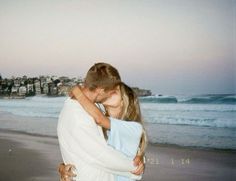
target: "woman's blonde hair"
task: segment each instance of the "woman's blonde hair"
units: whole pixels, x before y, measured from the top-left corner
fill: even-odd
[[[140,142],[139,147],[138,155],[144,155],[147,144],[147,139],[146,132],[144,128],[144,124],[143,119],[141,113],[138,97],[137,96],[133,89],[128,86],[124,83],[121,83],[120,86],[121,95],[123,104],[121,114],[119,117],[121,119],[127,121],[133,121],[137,122],[141,124],[143,128],[143,132],[142,133]]]

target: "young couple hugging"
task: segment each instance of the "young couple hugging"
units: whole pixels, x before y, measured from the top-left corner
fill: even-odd
[[[140,109],[138,98],[134,91],[121,80],[118,70],[109,64],[105,63],[96,63],[88,71],[83,84],[84,85],[76,86],[70,91],[70,97],[66,100],[59,116],[57,131],[60,148],[64,164],[59,165],[60,179],[64,181],[74,180],[79,181],[127,181],[140,180],[144,171],[145,161],[144,157],[147,140]]]

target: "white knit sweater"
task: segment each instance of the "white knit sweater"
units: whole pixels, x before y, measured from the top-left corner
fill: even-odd
[[[133,160],[129,158],[120,152],[109,146],[107,144],[102,131],[102,128],[96,124],[92,117],[87,113],[77,101],[70,98],[68,98],[65,102],[64,106],[59,116],[58,125],[57,130],[59,143],[63,160],[66,164],[70,163],[75,165],[77,170],[76,171],[77,176],[75,181],[114,181],[114,174],[116,174],[129,177],[138,180],[142,178],[129,172],[136,168],[133,164]]]

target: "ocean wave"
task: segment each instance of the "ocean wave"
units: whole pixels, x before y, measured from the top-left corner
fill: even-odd
[[[0,110],[1,110],[12,113],[12,114],[21,116],[32,117],[43,117],[58,118],[58,116],[63,105],[63,103],[66,98],[67,97],[56,97],[40,96],[35,96],[33,97],[27,97],[26,99],[12,100],[1,100],[0,105]]]
[[[224,95],[218,94],[214,94],[216,95],[203,95],[187,96],[183,97],[173,96],[161,96],[163,95],[155,96],[141,97],[140,100],[140,102],[151,103],[177,103],[196,104],[236,104],[236,95],[228,94],[222,94]]]
[[[219,119],[215,118],[205,118],[201,119],[195,118],[185,118],[167,117],[164,118],[160,117],[145,117],[144,121],[148,123],[158,124],[175,125],[185,125],[203,127],[211,127],[224,128],[228,128],[235,129],[236,127],[236,122],[232,120],[229,121],[225,120],[223,121]]]
[[[172,96],[166,97],[161,97],[149,96],[147,97],[141,97],[140,100],[142,102],[157,103],[177,103],[178,101],[176,97]]]
[[[141,107],[142,111],[144,117],[147,118],[147,122],[159,124],[189,125],[198,126],[221,127],[230,127],[228,128],[236,127],[236,123],[235,118],[236,107],[230,104],[226,105],[216,104],[215,105],[211,104],[175,104],[177,103],[169,104],[153,104],[149,102],[144,102],[146,103],[141,103]],[[9,112],[16,115],[31,117],[45,117],[58,118],[58,116],[64,103],[65,97],[57,97],[53,98],[34,96],[36,97],[32,97],[20,100],[0,100],[0,110]],[[178,97],[179,100],[183,101],[187,100],[182,97]],[[153,96],[148,99],[156,100],[155,96]],[[223,98],[228,99],[233,97],[228,96]],[[167,100],[164,95],[162,99]],[[148,98],[142,98],[147,100]]]

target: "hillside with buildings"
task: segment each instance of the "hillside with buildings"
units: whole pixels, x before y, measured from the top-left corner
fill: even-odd
[[[3,98],[24,98],[28,96],[42,95],[55,96],[66,96],[70,88],[75,85],[83,82],[83,78],[71,78],[64,76],[59,77],[55,76],[44,76],[34,77],[30,78],[26,76],[20,77],[13,77],[9,79],[5,78],[3,79],[1,75],[0,76],[0,97]],[[140,89],[138,87],[134,87],[133,89],[139,97],[140,96],[148,96],[152,95],[151,91],[150,90]]]

